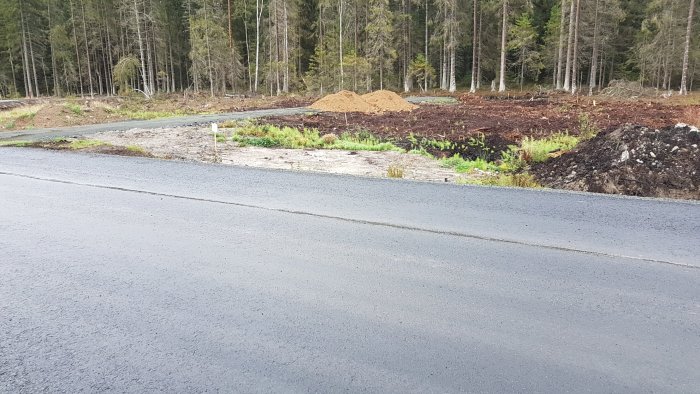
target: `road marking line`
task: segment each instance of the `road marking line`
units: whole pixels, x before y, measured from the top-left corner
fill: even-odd
[[[335,220],[358,224],[387,227],[397,229],[422,232],[440,235],[445,235],[478,240],[541,248],[558,251],[576,253],[611,258],[623,259],[670,265],[685,268],[700,269],[700,266],[670,261],[602,252],[552,245],[532,243],[510,239],[491,237],[446,230],[441,230],[383,222],[358,219],[280,208],[273,208],[244,203],[165,193],[115,186],[86,183],[14,173],[0,171],[0,175],[11,176],[41,181],[94,188],[136,193],[154,196],[235,206],[291,214]]]

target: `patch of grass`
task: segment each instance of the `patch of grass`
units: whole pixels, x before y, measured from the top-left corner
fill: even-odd
[[[69,102],[68,102],[64,104],[64,107],[74,114],[78,116],[82,116],[83,112],[82,108],[77,104]]]
[[[146,156],[150,154],[143,148],[139,146],[135,145],[129,145],[125,147],[127,150],[136,154]]]
[[[0,141],[0,147],[24,147],[29,146],[33,143],[30,141]]]
[[[494,163],[485,160],[481,158],[478,158],[474,160],[463,159],[458,153],[453,156],[442,160],[442,165],[448,168],[452,168],[459,173],[467,173],[476,170],[480,170],[486,172],[495,172],[499,171],[499,166]]]
[[[427,158],[434,159],[435,157],[433,155],[423,148],[419,148],[421,149],[413,149],[407,152],[411,154],[416,154]]]
[[[173,117],[189,115],[192,114],[188,112],[180,110],[166,111],[155,111],[133,110],[129,108],[120,108],[118,109],[104,109],[109,113],[118,115],[134,120],[149,120]]]
[[[80,150],[99,146],[108,145],[108,144],[102,141],[89,139],[79,139],[77,140],[71,140],[69,143],[68,148],[72,150]],[[60,140],[56,142],[69,142],[64,140]]]
[[[216,140],[217,141],[215,142],[224,143],[230,138],[224,133],[216,132],[218,133],[214,133],[214,136]]]
[[[540,139],[525,137],[521,142],[519,150],[521,159],[528,163],[540,163],[549,159],[551,154],[555,152],[566,152],[572,150],[580,141],[579,137],[572,136],[566,133],[561,133]]]
[[[396,164],[392,164],[388,167],[387,172],[387,176],[390,178],[395,178],[399,179],[404,177],[405,173],[403,166]]]
[[[17,122],[29,123],[33,120],[37,113],[43,106],[31,106],[29,107],[22,107],[16,108],[9,110],[4,111],[0,111],[0,125],[2,125],[2,128],[9,129],[14,129]]]
[[[499,174],[482,178],[472,179],[459,179],[458,183],[463,184],[467,184],[489,186],[511,187],[528,188],[541,188],[542,186],[535,180],[533,176],[527,173],[519,173],[515,174]]]
[[[591,119],[589,115],[584,113],[584,114],[579,115],[579,131],[581,140],[589,140],[595,137],[600,131]]]
[[[427,151],[427,149],[434,149],[442,151],[450,150],[456,148],[456,144],[454,142],[447,140],[438,140],[424,137],[420,137],[413,134],[414,133],[409,133],[407,140],[410,144],[410,150]]]
[[[327,135],[321,136],[317,129],[299,129],[288,127],[278,127],[270,125],[258,125],[250,124],[234,130],[231,139],[243,146],[276,147],[280,148],[301,149],[308,148],[377,151],[402,150],[390,142],[384,142],[366,132],[357,134],[343,133],[340,137]]]

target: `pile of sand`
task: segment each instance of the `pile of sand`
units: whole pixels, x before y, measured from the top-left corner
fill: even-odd
[[[310,108],[316,109],[321,111],[334,112],[351,112],[374,113],[380,112],[376,107],[366,102],[362,97],[355,93],[350,91],[343,90],[337,93],[325,96],[311,105]]]
[[[408,102],[395,93],[387,90],[379,90],[362,96],[363,99],[370,104],[373,105],[383,112],[392,112],[411,111],[419,107]]]
[[[348,112],[371,113],[411,111],[418,107],[409,103],[393,92],[382,90],[360,96],[353,92],[344,90],[337,93],[326,96],[312,104],[310,107],[317,110],[331,112]]]

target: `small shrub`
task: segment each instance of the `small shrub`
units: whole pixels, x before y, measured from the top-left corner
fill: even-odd
[[[65,102],[64,107],[74,114],[79,116],[83,114],[83,111],[79,104],[72,103],[66,103]]]
[[[442,166],[449,168],[454,168],[457,172],[461,173],[465,173],[470,172],[476,169],[486,172],[494,171],[494,172],[499,170],[498,166],[481,158],[478,158],[474,160],[466,160],[462,158],[458,153],[453,156],[442,160]]]
[[[139,146],[133,145],[129,145],[125,148],[129,151],[139,155],[147,156],[148,154],[148,152],[146,150]]]
[[[104,145],[108,145],[106,143],[98,140],[86,139],[81,139],[77,140],[72,140],[69,144],[69,148],[73,150],[78,150],[90,148]],[[59,140],[56,142],[65,142],[60,140]]]
[[[584,114],[579,115],[579,131],[581,140],[589,140],[595,137],[599,133],[599,129],[596,126],[592,121],[589,115],[584,113]]]
[[[392,164],[388,167],[387,172],[387,176],[390,178],[403,178],[404,176],[404,168],[401,166],[397,164]]]
[[[578,144],[579,140],[577,137],[571,136],[565,133],[560,133],[541,139],[537,139],[526,137],[521,141],[520,150],[520,159],[527,163],[540,163],[549,159],[551,153],[561,151],[570,151]]]
[[[334,134],[326,134],[322,137],[317,129],[299,129],[288,127],[278,127],[270,125],[260,125],[250,124],[233,131],[232,140],[243,146],[277,147],[294,149],[311,148],[375,151],[402,150],[390,142],[384,142],[366,132],[355,134],[345,133],[339,137]]]
[[[517,174],[502,174],[476,179],[463,179],[458,182],[462,184],[471,184],[489,186],[511,187],[528,188],[541,188],[541,185],[535,180],[533,176],[527,173],[519,173]]]
[[[324,145],[333,145],[338,139],[337,135],[336,135],[332,133],[328,133],[330,134],[325,134],[321,136],[321,139]]]
[[[499,170],[505,172],[516,172],[520,170],[525,167],[526,163],[521,157],[518,146],[509,146],[509,150],[502,152],[501,163],[499,166]]]

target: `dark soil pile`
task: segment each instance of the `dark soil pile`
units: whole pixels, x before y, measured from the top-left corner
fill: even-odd
[[[549,187],[572,190],[637,196],[700,199],[700,134],[697,128],[681,125],[660,129],[627,125],[610,132],[601,133],[593,139],[579,145],[575,150],[556,158],[535,166],[530,170],[540,183]]]

